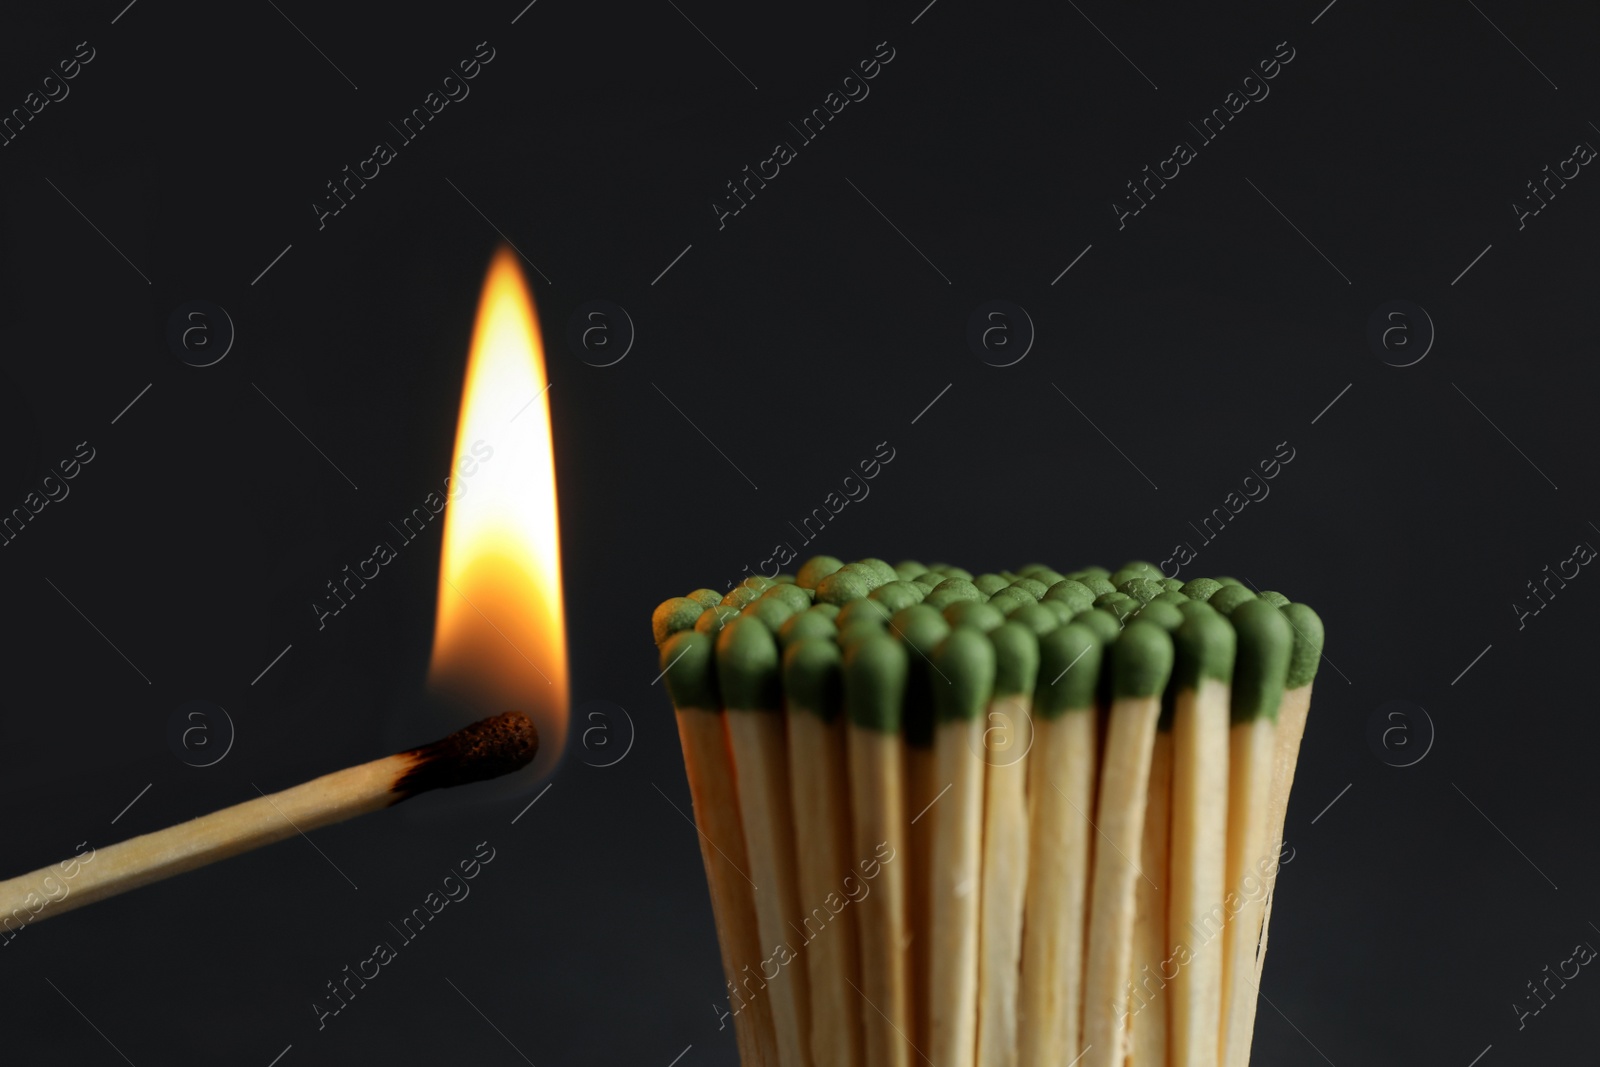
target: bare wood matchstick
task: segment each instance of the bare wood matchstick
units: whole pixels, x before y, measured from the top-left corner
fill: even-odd
[[[538,736],[532,721],[522,712],[507,712],[482,720],[429,745],[328,774],[280,792],[262,796],[162,830],[135,837],[98,850],[94,864],[80,867],[68,894],[38,910],[29,903],[48,898],[45,882],[57,869],[49,867],[0,882],[0,916],[23,910],[35,922],[295,835],[393,805],[425,791],[499,777],[529,765],[538,751]]]

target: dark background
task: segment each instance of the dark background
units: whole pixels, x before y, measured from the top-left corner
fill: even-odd
[[[484,268],[502,234],[525,255],[549,350],[575,714],[566,760],[540,800],[439,797],[315,833],[27,929],[0,950],[7,1062],[267,1063],[734,1063],[709,907],[677,741],[646,625],[655,602],[701,585],[724,586],[786,539],[803,553],[946,559],[974,570],[1165,559],[1182,539],[1200,550],[1183,577],[1229,573],[1314,604],[1330,634],[1295,789],[1256,1042],[1257,1064],[1533,1063],[1591,1057],[1600,981],[1584,973],[1519,1030],[1514,1003],[1582,940],[1600,944],[1592,758],[1600,732],[1584,667],[1597,634],[1587,571],[1520,630],[1514,600],[1597,532],[1592,457],[1598,187],[1588,166],[1519,231],[1512,201],[1582,141],[1600,145],[1592,57],[1598,16],[1576,4],[1531,14],[1501,0],[1420,5],[976,5],[967,0],[753,9],[709,0],[590,6],[555,0],[401,8],[109,1],[8,12],[0,39],[0,110],[15,107],[84,39],[96,56],[0,155],[4,255],[0,507],[9,512],[84,440],[96,457],[0,554],[8,650],[0,775],[9,816],[0,849],[6,876],[428,739],[394,725],[421,690],[433,619],[438,525],[320,632],[310,602],[447,473],[468,336]],[[497,855],[460,901],[320,1033],[310,1003],[483,840]],[[869,88],[720,232],[711,202],[883,40],[895,51]],[[496,52],[470,89],[320,231],[310,204],[484,40]],[[1121,231],[1111,203],[1284,40],[1295,59]],[[622,363],[590,367],[564,341],[572,310],[597,297],[626,307],[638,338]],[[1025,307],[1038,338],[1020,364],[990,367],[966,346],[968,314],[991,298]],[[218,365],[188,367],[166,342],[168,317],[190,299],[225,307],[238,338]],[[1373,310],[1397,298],[1426,308],[1438,338],[1420,364],[1394,368],[1365,339]],[[168,720],[191,699],[223,706],[238,732],[225,761],[191,768],[168,746]],[[896,458],[810,547],[789,529],[884,440]],[[1208,546],[1190,530],[1285,440],[1295,460]],[[1373,717],[1405,727],[1386,749],[1367,740]],[[1393,699],[1427,709],[1388,721]]]

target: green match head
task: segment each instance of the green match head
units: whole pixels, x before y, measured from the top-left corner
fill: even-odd
[[[1223,585],[1243,586],[1245,583],[1235,578],[1224,576],[1218,576],[1214,579]]]
[[[1196,578],[1185,583],[1181,588],[1181,592],[1190,599],[1203,602],[1207,601],[1222,587],[1222,583],[1212,578]]]
[[[1039,602],[1039,606],[1050,611],[1056,618],[1059,625],[1065,625],[1071,622],[1073,618],[1079,611],[1066,601],[1047,597],[1047,598]]]
[[[974,578],[971,572],[958,566],[947,564],[934,564],[929,569],[943,575],[947,578],[956,577],[970,581]]]
[[[1089,588],[1079,581],[1071,579],[1064,579],[1051,585],[1042,599],[1047,601],[1054,600],[1066,603],[1074,613],[1086,610],[1093,606],[1095,595]]]
[[[685,597],[675,597],[661,603],[652,613],[652,626],[654,639],[658,647],[674,634],[680,631],[692,629],[705,609],[698,601]]]
[[[1167,590],[1155,597],[1153,602],[1160,602],[1178,605],[1189,602],[1190,598],[1178,591],[1174,590]]]
[[[1046,718],[1055,718],[1068,711],[1094,708],[1105,643],[1092,627],[1074,623],[1042,635],[1039,639],[1040,662],[1034,702],[1034,712]]]
[[[816,587],[816,598],[818,602],[843,605],[851,600],[864,598],[882,582],[876,582],[876,575],[869,571],[852,569],[847,565],[821,579]]]
[[[1160,579],[1164,589],[1171,591],[1176,591],[1181,592],[1184,582],[1176,578],[1168,577],[1164,577]]]
[[[714,607],[721,603],[722,595],[713,589],[701,588],[688,593],[686,598],[694,600],[707,609]]]
[[[1110,609],[1121,604],[1120,608],[1116,613],[1120,616],[1141,606],[1141,602],[1125,593],[1113,590],[1112,592],[1098,595],[1093,603],[1095,607]]]
[[[809,610],[813,612],[824,614],[831,620],[836,620],[841,608],[836,604],[819,603],[815,603]]]
[[[809,609],[813,602],[814,591],[792,584],[775,583],[763,592],[762,599],[778,600],[787,604],[797,612]]]
[[[1149,621],[1133,620],[1126,626],[1111,647],[1112,694],[1114,698],[1159,696],[1164,690],[1172,672],[1174,657],[1173,641],[1167,631]]]
[[[1169,632],[1175,631],[1184,621],[1185,616],[1175,605],[1165,602],[1153,600],[1137,610],[1134,617],[1159,626]]]
[[[879,587],[871,592],[868,599],[883,606],[891,614],[911,605],[919,603],[925,598],[926,592],[919,586],[911,582],[897,579]]]
[[[1273,590],[1264,590],[1257,594],[1259,598],[1271,604],[1276,607],[1282,608],[1290,603],[1289,599],[1281,593]]]
[[[877,622],[882,625],[892,613],[884,605],[867,598],[848,601],[840,609],[835,619],[836,626],[842,631],[858,620],[865,620]]]
[[[1017,571],[1019,576],[1041,582],[1047,588],[1063,580],[1064,576],[1052,568],[1042,564],[1030,564]]]
[[[1158,581],[1163,576],[1156,565],[1143,561],[1130,561],[1109,576],[1109,579],[1116,587],[1133,578],[1147,578]]]
[[[1080,613],[1073,620],[1074,624],[1088,627],[1103,643],[1108,645],[1116,640],[1122,629],[1122,624],[1118,616],[1105,609],[1094,608]]]
[[[909,581],[928,572],[928,567],[919,562],[912,560],[904,560],[894,565],[898,579]]]
[[[1294,645],[1294,631],[1281,611],[1265,601],[1252,597],[1234,608],[1228,617],[1237,635],[1237,649],[1231,696],[1232,718],[1235,723],[1252,721],[1263,716],[1276,721]]]
[[[1106,576],[1098,575],[1084,575],[1075,579],[1090,591],[1092,595],[1098,596],[1117,591],[1114,584]]]
[[[796,583],[800,586],[813,589],[827,576],[837,571],[844,565],[842,560],[829,555],[817,555],[806,561],[800,568],[796,576]]]
[[[1158,580],[1146,577],[1129,578],[1118,585],[1118,590],[1146,604],[1167,590]]]
[[[1089,566],[1070,573],[1064,577],[1082,582],[1087,577],[1109,578],[1111,572],[1106,568],[1098,566]]]
[[[1001,610],[989,602],[968,600],[951,603],[943,610],[943,617],[949,626],[972,628],[984,633],[991,631],[1005,622],[1005,615]]]
[[[721,603],[740,609],[752,602],[767,588],[774,584],[771,580],[759,575],[751,575],[739,583],[722,598]]]
[[[809,609],[793,616],[782,625],[778,632],[778,639],[781,646],[786,648],[799,641],[811,638],[818,638],[832,641],[836,637],[837,628],[832,616],[816,609]]]
[[[1054,601],[1056,608],[1047,607],[1044,602],[1034,602],[1022,605],[1007,617],[1009,622],[1026,626],[1036,634],[1042,634],[1055,629],[1064,623],[1062,615],[1068,610],[1066,605]]]
[[[1257,599],[1255,593],[1243,585],[1225,585],[1208,599],[1207,603],[1224,615],[1230,615],[1240,605],[1248,601]]]
[[[925,663],[937,646],[950,631],[951,625],[939,612],[923,603],[899,610],[890,620],[889,631],[913,649],[912,658],[914,662]]]
[[[890,621],[889,631],[908,648],[909,670],[902,722],[905,738],[908,744],[922,748],[931,746],[933,739],[933,718],[931,686],[935,681],[930,666],[931,657],[935,649],[950,631],[950,626],[938,611],[924,604],[917,604],[897,612]]]
[[[924,602],[941,611],[950,604],[964,600],[980,601],[988,598],[969,580],[956,576],[947,578],[941,582],[929,593]]]
[[[848,648],[866,637],[872,636],[887,630],[887,619],[881,616],[861,614],[839,626],[836,640],[841,648]]]
[[[716,658],[718,683],[728,709],[776,711],[781,709],[782,692],[778,645],[772,633],[762,621],[749,615],[743,615],[723,629],[716,639]]]
[[[786,573],[780,573],[773,578],[774,584],[795,584],[796,578],[794,575]]]
[[[791,713],[802,711],[817,715],[825,721],[834,721],[842,707],[842,653],[833,641],[825,638],[811,637],[793,643],[785,649],[782,659],[782,675],[786,701]]]
[[[796,609],[786,601],[762,597],[745,609],[742,614],[760,619],[775,634],[793,615],[797,614]]]
[[[730,624],[741,615],[737,608],[720,604],[701,613],[694,627],[695,631],[715,638]]]
[[[1004,614],[1008,615],[1013,611],[1025,604],[1036,603],[1037,599],[1024,589],[1014,586],[1007,586],[990,597],[988,603],[996,607]]]
[[[1173,634],[1176,653],[1175,680],[1181,688],[1198,689],[1202,679],[1209,678],[1229,684],[1233,676],[1237,643],[1236,632],[1228,619],[1207,605],[1194,601],[1197,609],[1186,612],[1184,622]]]
[[[869,571],[879,578],[879,585],[899,580],[900,576],[892,565],[881,559],[870,557],[853,562],[850,566]]]
[[[902,643],[884,629],[865,635],[859,640],[845,647],[843,654],[843,703],[848,720],[857,726],[890,733],[900,731],[903,701],[909,667],[908,652]]]
[[[1323,624],[1318,615],[1307,605],[1299,602],[1278,607],[1294,633],[1294,645],[1285,682],[1286,689],[1295,689],[1310,684],[1313,680],[1319,666],[1325,637]]]
[[[1026,626],[1008,621],[988,634],[995,651],[994,695],[998,697],[1033,693],[1037,679],[1040,659],[1037,634]]]
[[[1009,588],[1016,589],[1027,593],[1032,600],[1036,601],[1042,598],[1048,592],[1049,586],[1040,580],[1025,577],[1021,577],[1011,583]]]
[[[691,630],[684,630],[670,636],[660,649],[660,662],[664,681],[675,708],[719,711],[722,706],[718,691],[713,637]]]
[[[931,571],[910,580],[912,584],[923,590],[924,595],[931,592],[938,584],[944,580],[943,576]]]
[[[1010,583],[1008,579],[998,574],[992,573],[978,574],[971,582],[987,597],[1007,587]]]
[[[936,722],[969,721],[981,715],[992,697],[996,670],[995,650],[987,635],[975,629],[957,626],[942,641],[932,656],[933,665],[937,672],[930,687],[934,695]]]

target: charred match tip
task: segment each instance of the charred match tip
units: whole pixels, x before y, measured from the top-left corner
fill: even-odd
[[[391,788],[399,801],[433,789],[450,787],[495,778],[523,768],[533,761],[539,749],[538,733],[532,720],[521,711],[508,711],[476,722],[442,739],[402,754],[414,760]]]

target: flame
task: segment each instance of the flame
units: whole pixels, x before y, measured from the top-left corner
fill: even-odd
[[[513,253],[502,246],[489,267],[482,292],[465,376],[444,526],[435,636],[429,675],[430,687],[466,702],[479,714],[522,709],[534,719],[541,735],[539,769],[549,769],[563,750],[568,718],[568,678],[552,433],[544,354],[532,299]]]

